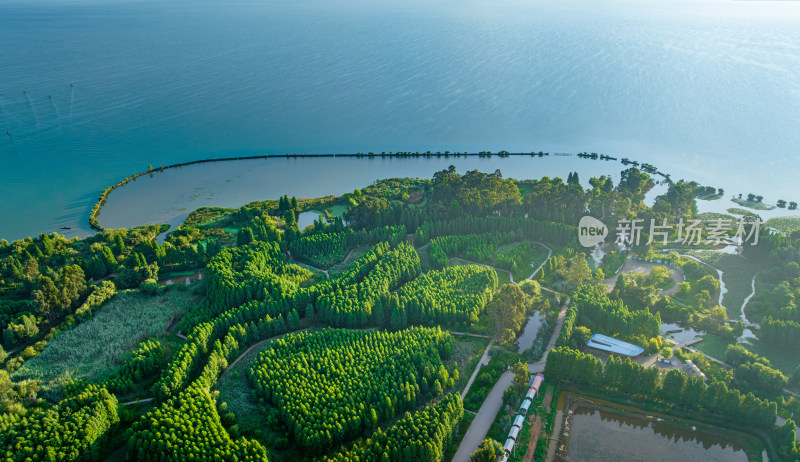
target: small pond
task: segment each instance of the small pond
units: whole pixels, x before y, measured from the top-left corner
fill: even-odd
[[[677,323],[661,323],[660,334],[661,335],[673,340],[678,343],[686,342],[707,333],[701,330],[696,330],[690,327],[684,327]]]
[[[665,416],[656,416],[634,410],[616,408],[612,404],[598,400],[599,404],[568,392],[566,403],[568,412],[563,432],[569,436],[565,460],[572,462],[585,461],[599,462],[604,461],[638,461],[681,462],[685,461],[724,462],[746,462],[750,460],[745,444],[755,446],[749,450],[759,456],[754,460],[760,460],[761,449],[756,447],[758,442],[736,432]],[[562,443],[567,438],[562,435]]]
[[[319,218],[320,214],[318,211],[309,211],[305,212],[300,212],[297,217],[298,228],[302,231],[307,227],[313,225],[315,221]]]
[[[523,353],[531,348],[541,326],[543,317],[540,311],[536,311],[533,315],[529,317],[522,333],[517,340],[516,343],[519,349],[519,353]]]

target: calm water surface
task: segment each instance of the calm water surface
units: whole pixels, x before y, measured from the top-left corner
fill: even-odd
[[[293,1],[26,1],[0,1],[0,237],[11,239],[72,225],[75,234],[89,233],[84,221],[101,189],[151,165],[230,155],[296,152],[543,150],[553,152],[597,151],[649,161],[671,173],[737,192],[762,194],[767,202],[799,199],[795,181],[800,173],[800,3],[711,0],[519,1],[515,0]],[[379,177],[397,176],[394,163],[376,172],[369,167],[344,163],[325,167],[299,162],[296,169],[264,174],[263,182],[278,182],[276,175],[290,175],[298,187],[291,191],[256,189],[233,206],[274,193],[313,196],[323,189],[306,180],[310,172],[324,168],[329,178],[351,175],[348,169],[366,169],[356,183],[330,185],[350,190]],[[175,197],[141,197],[131,215],[166,203],[184,207]],[[219,172],[234,184],[233,172]]]
[[[570,462],[613,462],[617,461],[636,462],[648,462],[652,461],[675,462],[697,461],[712,462],[745,462],[749,460],[747,454],[741,445],[733,439],[713,431],[696,428],[691,425],[638,415],[621,415],[601,410],[586,408],[578,408],[571,417],[569,444],[566,460]]]

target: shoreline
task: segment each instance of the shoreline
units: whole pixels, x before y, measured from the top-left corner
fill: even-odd
[[[103,189],[91,210],[88,219],[90,228],[103,233],[106,228],[102,226],[97,218],[111,192],[145,175],[151,175],[173,169],[194,165],[209,163],[246,160],[271,159],[312,158],[365,158],[369,159],[382,158],[466,158],[471,157],[488,158],[497,157],[502,158],[513,157],[549,157],[551,153],[542,151],[534,152],[483,151],[470,153],[466,152],[435,152],[428,151],[424,152],[341,153],[337,154],[327,153],[295,153],[224,157],[181,162],[164,166],[152,167],[145,171],[133,174],[110,186]],[[630,161],[626,158],[619,160],[615,157],[603,154],[580,152],[582,153],[553,153],[553,156],[575,157],[591,160],[616,161],[625,166],[631,165],[639,167],[639,163],[635,161]],[[647,173],[659,175],[663,177],[665,181],[671,182],[670,175],[663,173],[650,164],[642,164],[641,168],[647,167]]]

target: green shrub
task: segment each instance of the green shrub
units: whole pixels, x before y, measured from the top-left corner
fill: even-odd
[[[38,356],[39,353],[31,346],[27,346],[21,353],[22,359],[23,357],[26,361],[27,360],[33,357]]]
[[[160,291],[160,287],[155,279],[147,279],[140,284],[140,290],[144,293],[151,295],[155,295]]]

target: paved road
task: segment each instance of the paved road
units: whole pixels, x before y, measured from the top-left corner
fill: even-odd
[[[494,386],[480,408],[478,413],[472,422],[460,445],[458,450],[453,458],[453,462],[468,462],[471,454],[479,447],[487,434],[494,420],[502,406],[502,400],[504,392],[512,385],[514,375],[511,371],[506,371]]]
[[[513,373],[507,371],[499,379],[482,405],[464,437],[452,462],[468,461],[472,452],[480,446],[493,422],[502,406],[502,399],[503,395],[513,382]],[[543,371],[548,352],[554,347],[563,323],[571,298],[566,297],[558,316],[555,328],[542,359],[536,363],[528,364],[528,369],[533,373]],[[478,368],[469,381],[468,386],[477,374]],[[466,388],[462,398],[466,395]]]
[[[513,382],[513,373],[507,371],[500,378],[486,398],[460,444],[459,448],[454,457],[452,462],[468,461],[471,453],[480,446],[493,422],[502,406],[502,399],[503,395]],[[536,363],[527,365],[530,372],[543,372],[548,352],[554,347],[565,317],[571,299],[567,296],[557,319],[556,326],[549,343],[541,360]],[[481,364],[489,364],[488,352],[493,340],[485,351],[462,393],[462,399],[465,397],[479,371]],[[534,242],[548,249],[548,257],[532,274],[528,279],[532,279],[541,269],[546,261],[552,256],[552,249],[541,242]],[[509,274],[511,283],[516,283],[510,272],[501,269],[493,268],[498,271],[504,271]],[[480,263],[459,259],[469,263],[484,266],[490,266]],[[541,287],[546,291],[561,295],[560,293]]]

